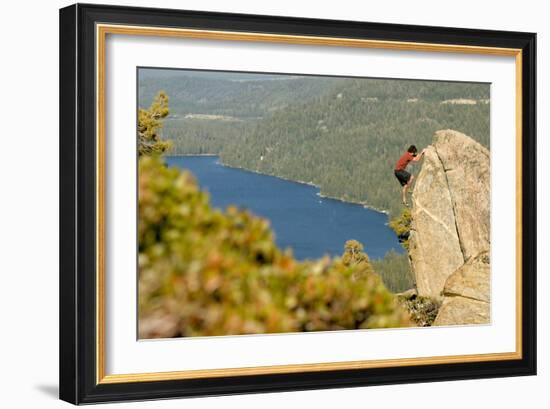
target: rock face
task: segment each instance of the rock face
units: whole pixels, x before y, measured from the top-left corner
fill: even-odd
[[[490,262],[489,253],[485,251],[472,258],[450,276],[447,280],[443,290],[444,299],[433,325],[480,324],[490,323]]]
[[[489,151],[484,147],[467,136],[458,132],[446,130],[437,132],[435,137],[434,146],[444,168],[450,194],[452,198],[454,215],[462,252],[465,260],[488,248],[490,243],[490,164]]]
[[[415,275],[418,294],[435,298],[439,298],[446,280],[451,273],[463,264],[464,260],[457,232],[452,199],[444,169],[434,146],[430,146],[426,149],[421,171],[418,175],[413,193],[412,222],[409,240],[409,254],[412,261],[412,268]]]
[[[436,131],[433,144],[426,148],[422,166],[416,181],[412,198],[412,222],[409,243],[409,253],[419,295],[431,297],[443,301],[436,323],[442,325],[469,321],[486,322],[488,318],[489,294],[489,257],[487,252],[490,246],[490,157],[487,149],[464,134],[451,130]],[[488,261],[483,263],[478,260]]]

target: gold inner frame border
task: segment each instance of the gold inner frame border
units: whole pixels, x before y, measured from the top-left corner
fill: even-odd
[[[105,24],[96,24],[96,147],[97,151],[96,162],[96,303],[96,384],[102,384],[159,381],[292,373],[409,366],[513,360],[522,359],[522,175],[522,49],[447,44],[423,43],[360,39],[226,31]],[[105,374],[105,210],[104,206],[105,192],[105,42],[108,34],[115,35],[152,36],[250,42],[349,47],[410,51],[419,51],[507,56],[515,56],[516,74],[516,267],[516,350],[512,352],[465,355],[336,362],[325,362],[309,364],[283,365],[161,372],[118,374]]]

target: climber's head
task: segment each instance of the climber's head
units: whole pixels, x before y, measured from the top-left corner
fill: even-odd
[[[408,152],[413,154],[413,156],[416,156],[417,152],[417,149],[415,145],[410,145],[407,151],[408,151]]]

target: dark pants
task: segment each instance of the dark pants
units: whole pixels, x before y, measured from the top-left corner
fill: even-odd
[[[405,186],[409,181],[411,177],[411,174],[405,170],[394,170],[394,173],[399,182],[400,182],[401,186]]]

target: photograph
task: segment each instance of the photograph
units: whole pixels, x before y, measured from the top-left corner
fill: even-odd
[[[136,68],[137,222],[138,339],[218,336],[491,324],[491,83],[442,80],[309,75],[292,73],[246,72],[144,66]]]
[[[107,404],[106,409],[293,409],[333,409],[352,402],[384,409],[541,408],[550,400],[550,354],[544,352],[550,333],[550,278],[550,259],[543,250],[550,247],[550,147],[549,128],[550,88],[540,84],[550,65],[550,26],[543,1],[526,0],[511,7],[498,1],[424,2],[199,0],[88,0],[84,3],[33,0],[5,3],[2,51],[3,130],[2,181],[2,352],[2,407],[51,409]]]
[[[354,20],[320,15],[314,18],[275,14],[76,4],[59,9],[59,247],[59,397],[76,404],[375,386],[534,375],[537,371],[536,34],[527,25],[513,29],[495,21],[487,30],[450,19],[443,23],[398,18],[378,21],[367,13]]]

